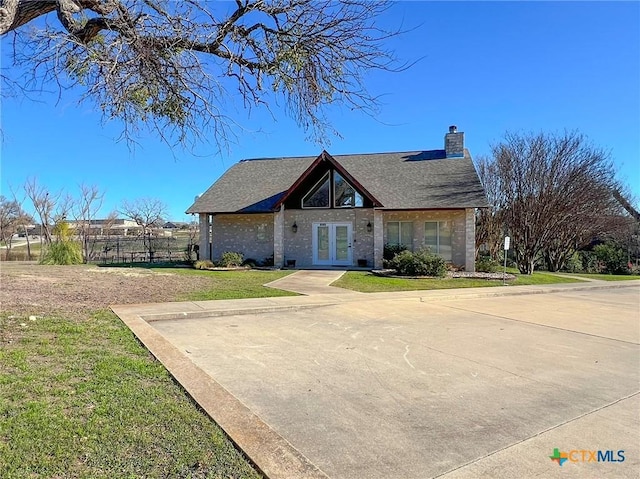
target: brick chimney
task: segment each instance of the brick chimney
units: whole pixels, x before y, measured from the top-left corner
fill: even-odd
[[[446,158],[460,158],[464,156],[464,132],[457,132],[457,126],[453,125],[449,127],[449,132],[445,136],[445,146]]]

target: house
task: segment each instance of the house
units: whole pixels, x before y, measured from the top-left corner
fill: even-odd
[[[187,222],[179,222],[167,221],[162,225],[162,229],[167,230],[182,230],[189,229],[189,223]]]
[[[420,151],[366,154],[332,155],[325,151],[316,157],[265,158],[240,161],[228,170],[186,211],[190,214],[198,214],[200,223],[200,259],[217,259],[226,251],[234,251],[259,261],[272,256],[276,266],[295,263],[295,267],[354,266],[382,267],[384,244],[401,244],[412,250],[427,246],[446,260],[474,272],[475,260],[475,209],[488,206],[486,197],[468,150],[464,148],[464,134],[453,125],[445,136],[444,149]]]
[[[76,230],[84,227],[94,235],[102,236],[107,234],[112,235],[118,235],[139,234],[141,230],[140,226],[134,221],[130,219],[107,218],[105,219],[77,220],[67,221],[67,223],[72,230]]]

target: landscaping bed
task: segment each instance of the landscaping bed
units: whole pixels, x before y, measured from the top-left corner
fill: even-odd
[[[452,271],[446,273],[445,278],[462,278],[473,279],[496,280],[501,280],[505,279],[508,281],[515,280],[516,276],[509,273],[505,273],[468,272],[462,271],[450,272]],[[376,276],[383,277],[406,279],[438,279],[437,277],[429,276],[418,276],[398,275],[395,269],[385,269],[381,270],[372,270],[371,273]]]

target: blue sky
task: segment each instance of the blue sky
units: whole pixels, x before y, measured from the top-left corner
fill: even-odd
[[[52,191],[63,190],[75,195],[80,183],[98,185],[105,193],[104,216],[124,201],[144,197],[159,198],[169,205],[170,220],[189,221],[184,213],[196,195],[205,191],[229,166],[244,158],[310,155],[319,154],[324,147],[332,154],[413,150],[441,148],[448,125],[456,124],[465,134],[465,142],[474,157],[490,154],[490,145],[499,141],[506,131],[537,132],[576,129],[588,136],[594,144],[609,150],[618,167],[620,178],[631,186],[635,195],[640,198],[640,2],[399,2],[381,21],[387,25],[414,29],[389,43],[401,61],[421,60],[406,71],[398,73],[372,72],[366,80],[371,93],[382,95],[383,104],[376,119],[348,109],[331,108],[329,118],[343,138],[335,138],[325,146],[306,141],[306,134],[275,105],[271,113],[254,109],[249,116],[238,102],[231,113],[245,128],[229,152],[215,155],[213,146],[201,145],[193,152],[171,149],[150,134],[140,138],[134,153],[117,140],[122,127],[116,123],[101,125],[100,116],[89,103],[78,106],[75,95],[40,95],[34,100],[6,98],[2,101],[1,194],[10,195],[9,186],[18,187],[29,177],[35,177]],[[6,38],[2,44],[4,57],[8,48]]]

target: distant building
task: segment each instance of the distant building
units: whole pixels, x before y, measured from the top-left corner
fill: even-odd
[[[109,234],[114,235],[120,235],[137,234],[141,231],[141,227],[134,221],[129,219],[99,219],[91,220],[88,225],[91,231],[98,235],[105,235]],[[73,229],[75,229],[82,225],[83,221],[68,221],[69,226]]]

